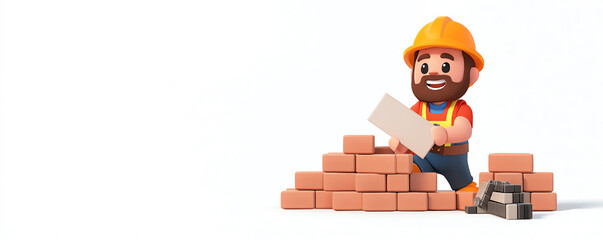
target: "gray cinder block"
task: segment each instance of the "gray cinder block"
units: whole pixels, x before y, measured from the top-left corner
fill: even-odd
[[[506,215],[505,218],[511,220],[518,219],[519,212],[518,209],[518,204],[506,204],[505,207],[506,211]]]

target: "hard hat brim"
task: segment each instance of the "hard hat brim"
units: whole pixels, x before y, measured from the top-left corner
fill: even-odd
[[[437,47],[457,49],[461,50],[469,55],[475,61],[476,67],[480,72],[483,68],[484,64],[483,56],[473,49],[467,48],[463,44],[452,41],[444,41],[440,40],[438,41],[428,42],[424,42],[420,44],[411,46],[405,50],[403,54],[405,62],[408,66],[408,67],[412,69],[415,61],[414,56],[415,52],[424,49]]]

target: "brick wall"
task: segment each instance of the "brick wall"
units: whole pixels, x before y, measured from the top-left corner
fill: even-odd
[[[489,155],[488,163],[489,172],[480,172],[479,179],[480,184],[489,180],[505,181],[522,186],[522,191],[529,194],[529,202],[532,203],[534,211],[553,211],[557,209],[557,195],[554,191],[553,176],[553,172],[534,172],[534,164],[533,154],[525,153],[493,153]]]
[[[281,208],[286,209],[311,209],[315,208],[341,210],[388,211],[465,210],[465,206],[471,206],[477,193],[469,192],[437,191],[437,173],[412,173],[412,154],[396,154],[387,147],[374,147],[374,135],[345,135],[343,139],[343,151],[339,153],[327,153],[322,156],[323,166],[323,171],[295,172],[295,189],[287,189],[281,193]],[[531,192],[531,201],[535,210],[556,210],[556,195],[553,191],[553,173],[533,173],[533,154],[522,154],[498,153],[489,155],[489,172],[482,172],[479,176],[479,182],[491,180],[507,181],[513,184],[522,185],[526,192]]]

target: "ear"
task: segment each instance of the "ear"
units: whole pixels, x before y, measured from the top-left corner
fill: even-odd
[[[414,69],[414,64],[410,72],[411,76],[410,75],[411,83],[413,84],[417,84],[415,83],[414,72],[415,74]]]
[[[479,76],[479,71],[476,67],[472,67],[470,70],[470,86],[472,85],[478,80]]]

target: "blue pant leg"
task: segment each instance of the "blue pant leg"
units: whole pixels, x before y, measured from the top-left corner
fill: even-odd
[[[455,191],[464,187],[473,182],[473,178],[468,167],[467,154],[453,155],[449,155],[443,156],[439,154],[435,154],[428,158],[429,162],[433,167],[435,171],[441,174],[446,178],[449,183],[451,187]]]
[[[428,153],[425,158],[425,159],[418,157],[420,156],[414,155],[413,156],[413,163],[414,163],[418,166],[422,173],[423,172],[435,172],[435,170],[429,162],[430,161],[426,160],[429,156],[430,154],[434,154],[432,153]]]

